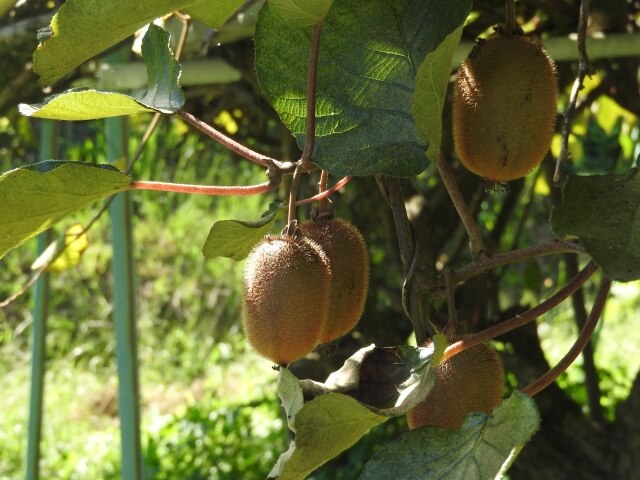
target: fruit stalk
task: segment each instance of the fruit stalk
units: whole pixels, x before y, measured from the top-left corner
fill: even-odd
[[[464,226],[469,238],[471,252],[474,258],[478,258],[482,252],[487,252],[479,228],[467,206],[450,167],[447,163],[442,154],[440,154],[436,162],[436,166],[445,187]]]
[[[516,33],[515,10],[515,0],[506,0],[505,15],[505,20],[506,30],[505,34],[510,35]]]
[[[486,329],[482,331],[468,336],[462,341],[455,342],[447,347],[443,355],[443,361],[459,353],[476,345],[481,344],[524,325],[535,319],[553,308],[570,296],[588,280],[598,269],[597,266],[592,260],[587,266],[571,279],[559,290],[553,295],[535,307],[517,316]]]
[[[261,154],[243,145],[228,137],[218,130],[189,113],[184,111],[178,111],[176,115],[205,134],[209,137],[216,141],[235,153],[257,164],[267,167],[275,165],[284,171],[290,171],[293,166],[287,163],[281,162],[267,156]]]
[[[304,147],[301,157],[295,169],[292,180],[289,195],[288,218],[287,224],[291,225],[296,218],[296,205],[301,178],[302,174],[313,169],[312,158],[315,140],[315,113],[317,70],[320,40],[323,22],[320,19],[315,25],[312,33],[307,81],[307,95],[306,104],[307,108],[306,117],[306,131]]]
[[[458,269],[454,272],[454,280],[455,284],[461,283],[495,268],[506,265],[527,260],[541,256],[563,253],[584,253],[584,250],[579,243],[572,241],[566,241],[552,240],[544,243],[502,253],[497,254],[485,258],[479,259],[465,266]]]
[[[572,364],[588,343],[599,320],[605,305],[611,285],[611,280],[604,278],[601,282],[594,304],[588,318],[575,343],[558,364],[541,377],[530,384],[521,391],[527,395],[533,396],[540,392],[556,380],[558,376],[564,372]]]
[[[275,180],[256,185],[246,186],[214,186],[187,184],[182,184],[166,182],[146,181],[135,181],[131,183],[131,188],[137,190],[151,190],[191,194],[199,194],[217,196],[246,195],[251,195],[265,193],[275,188],[280,184],[279,180]]]

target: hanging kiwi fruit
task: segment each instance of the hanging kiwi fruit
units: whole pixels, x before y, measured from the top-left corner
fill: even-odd
[[[298,233],[291,235],[270,235],[254,247],[247,258],[244,271],[244,330],[250,345],[260,354],[278,365],[286,365],[305,356],[317,345],[328,314],[331,276],[331,268],[327,256],[319,245]]]
[[[519,31],[504,26],[496,28],[496,34],[478,43],[460,67],[455,87],[453,107],[453,129],[455,150],[461,163],[475,174],[493,181],[504,182],[523,177],[541,163],[549,148],[554,131],[558,90],[557,72],[553,61],[544,49],[534,41],[526,37]]]
[[[483,412],[488,414],[502,402],[504,372],[500,358],[493,348],[486,344],[480,344],[464,351],[442,362],[434,369],[435,383],[427,398],[407,414],[407,422],[410,429],[426,426],[435,426],[453,430],[459,429],[470,412]]]
[[[332,274],[329,298],[329,306],[328,315],[320,336],[320,343],[328,343],[344,335],[353,329],[362,316],[367,296],[369,281],[369,257],[365,240],[357,228],[350,223],[340,218],[335,218],[331,212],[325,212],[319,215],[313,214],[311,220],[302,224],[300,228],[303,235],[317,243],[325,253],[330,263]]]

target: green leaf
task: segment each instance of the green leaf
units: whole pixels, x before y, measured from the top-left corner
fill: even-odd
[[[206,258],[225,257],[230,258],[236,261],[240,261],[246,258],[255,244],[259,242],[268,232],[277,214],[280,204],[272,204],[267,212],[258,220],[254,222],[241,221],[237,220],[224,220],[215,222],[211,229],[203,247],[203,253]]]
[[[157,18],[177,10],[193,11],[200,18],[205,18],[214,27],[220,26],[243,1],[240,0],[67,0],[51,21],[51,36],[39,46],[34,55],[34,71],[41,76],[40,82],[45,85],[52,84],[84,62],[131,35],[140,28]]]
[[[166,31],[154,24],[150,24],[148,29],[143,39],[141,50],[148,74],[149,88],[140,102],[163,113],[175,113],[185,104],[185,96],[179,84],[181,69],[179,64],[174,57],[170,45],[170,34]]]
[[[183,9],[184,13],[188,14],[194,18],[200,20],[208,26],[216,29],[222,26],[238,9],[244,2],[244,0],[206,0],[198,2],[194,5]]]
[[[316,107],[316,139],[313,159],[318,165],[336,175],[360,175],[383,174],[402,176],[415,176],[427,166],[426,145],[419,134],[412,116],[412,101],[418,66],[445,38],[463,22],[469,9],[469,0],[412,0],[401,2],[346,0],[335,0],[324,22],[320,45]],[[291,28],[274,10],[269,1],[261,10],[255,34],[257,75],[263,90],[287,126],[297,136],[300,146],[304,143],[306,108],[306,76],[310,44],[310,29]]]
[[[495,409],[491,417],[481,413],[471,413],[465,423],[457,432],[434,427],[421,428],[407,432],[378,450],[366,465],[359,480],[407,480],[419,478],[439,478],[473,480],[481,480],[492,479],[513,461],[515,452],[538,430],[540,421],[534,401],[529,397],[517,391],[512,396]]]
[[[325,18],[331,6],[333,0],[270,0],[269,2],[271,7],[287,24],[299,27],[306,27],[314,25],[319,21]]]
[[[54,95],[46,98],[43,103],[30,105],[26,104],[19,104],[19,110],[22,115],[42,118],[71,121],[78,120],[88,120],[141,113],[154,112],[155,110],[144,105],[132,97],[120,93],[102,92],[91,89],[70,89],[60,94]]]
[[[354,444],[372,428],[386,421],[388,417],[374,413],[354,399],[346,395],[335,393],[327,393],[308,402],[298,411],[294,421],[296,436],[287,452],[283,453],[268,477],[283,480],[300,480],[306,478],[310,473]]]
[[[95,165],[77,162],[54,161],[50,160],[6,172],[0,176],[0,252],[0,259],[12,249],[97,199],[130,189],[131,178],[109,165]]]
[[[41,104],[20,104],[19,109],[22,115],[59,120],[87,120],[149,112],[174,113],[182,107],[185,101],[184,95],[179,85],[179,79],[181,72],[180,66],[174,58],[170,49],[169,33],[151,23],[143,39],[142,46],[143,58],[146,64],[149,82],[149,88],[143,98],[139,100],[124,94],[98,91],[90,89],[71,89],[60,94],[49,97]]]
[[[562,238],[578,238],[587,252],[612,280],[629,281],[640,279],[640,176],[636,168],[627,173],[587,176],[570,176],[563,189],[563,196],[561,204],[552,210],[551,223],[554,233]]]
[[[413,113],[420,136],[430,144],[426,155],[430,161],[435,161],[439,155],[442,130],[442,112],[446,96],[448,82],[451,71],[451,63],[464,27],[460,26],[446,37],[434,52],[429,53],[418,69],[416,80],[416,86],[413,99]]]

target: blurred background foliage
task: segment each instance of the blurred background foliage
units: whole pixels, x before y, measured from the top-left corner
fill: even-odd
[[[212,222],[224,219],[256,220],[272,201],[284,198],[287,186],[269,195],[239,198],[194,196],[138,191],[134,196],[139,353],[142,387],[144,457],[148,479],[262,479],[290,441],[275,393],[275,372],[246,346],[241,329],[240,290],[242,265],[226,259],[205,260],[200,251]],[[111,253],[109,225],[105,215],[90,231],[88,248],[77,266],[54,275],[49,324],[42,478],[73,479],[119,478],[117,397],[110,264]],[[297,146],[261,94],[255,79],[251,32],[259,2],[249,1],[227,26],[215,33],[195,22],[184,58],[220,58],[242,73],[236,82],[186,88],[186,109],[257,150],[281,159],[296,159]],[[358,347],[373,342],[384,345],[412,342],[410,326],[401,309],[402,276],[392,219],[372,177],[355,179],[334,200],[338,214],[352,220],[365,234],[372,258],[372,281],[365,315],[356,331],[339,341],[333,358],[314,355],[294,365],[299,375],[322,380]],[[594,61],[594,72],[582,94],[570,141],[571,163],[564,167],[576,173],[623,172],[634,165],[640,153],[638,58],[610,58]],[[637,282],[615,285],[594,342],[600,412],[590,411],[584,369],[578,360],[539,403],[544,416],[575,410],[586,420],[612,426],[621,403],[628,399],[640,366],[638,317],[640,302]],[[40,124],[17,113],[17,103],[39,101],[51,91],[42,89],[29,69],[31,55],[36,46],[35,29],[45,26],[62,1],[17,2],[0,20],[0,168],[4,171],[36,161]],[[538,171],[500,191],[488,191],[472,176],[457,168],[460,184],[493,246],[502,250],[530,245],[550,236],[547,218],[558,195],[550,180],[560,137],[556,137],[549,158]],[[134,178],[199,184],[246,185],[263,181],[263,172],[242,161],[175,118],[163,118],[133,171]],[[21,477],[25,453],[29,374],[30,291],[0,310],[0,480]],[[458,291],[460,313],[473,331],[542,301],[571,276],[576,267],[566,258],[549,257],[506,268],[471,281]],[[568,302],[539,320],[538,328],[498,339],[511,387],[523,386],[563,356],[577,334],[575,305]],[[437,265],[462,264],[469,259],[464,235],[432,168],[405,184],[407,208],[418,234],[427,236]],[[561,37],[576,31],[579,1],[519,1],[518,13],[533,35]],[[314,479],[353,479],[377,447],[407,429],[403,419],[394,419],[373,430],[354,447],[313,474]],[[60,123],[58,140],[61,159],[104,163],[106,148],[103,127],[99,122]],[[640,7],[637,2],[619,0],[593,2],[591,33],[638,33]],[[22,288],[30,277],[36,246],[32,242],[8,254],[0,263],[0,302]],[[502,19],[503,1],[477,1],[463,38],[470,41]],[[54,92],[94,81],[99,61],[85,64],[54,88]],[[558,112],[563,112],[577,67],[575,60],[558,64],[562,94]],[[130,117],[130,153],[135,152],[150,117]],[[56,227],[58,232],[75,223],[88,223],[102,205],[95,205]],[[529,478],[524,467],[514,470],[513,478]],[[590,285],[585,290],[587,308],[595,290]],[[451,153],[451,142],[445,131],[444,151]],[[313,181],[307,182],[303,196],[314,192]]]

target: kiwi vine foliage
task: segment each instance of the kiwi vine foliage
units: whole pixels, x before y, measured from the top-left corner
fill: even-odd
[[[136,191],[136,234],[139,277],[141,362],[150,398],[145,409],[145,463],[154,478],[264,478],[286,443],[274,387],[260,361],[247,349],[239,329],[241,269],[223,259],[204,262],[200,250],[212,222],[225,219],[256,220],[282,192],[251,199],[212,199]],[[328,25],[327,55],[334,45],[347,56],[334,63],[321,56],[318,162],[336,174],[386,173],[412,175],[427,169],[403,187],[424,266],[446,257],[458,266],[470,261],[456,215],[423,152],[429,143],[411,119],[415,106],[405,91],[414,89],[406,55],[394,71],[405,76],[388,91],[381,85],[372,97],[356,96],[362,65],[362,31],[373,32],[390,22],[376,3],[336,1]],[[112,402],[113,398],[113,340],[109,318],[111,294],[108,284],[108,230],[103,224],[90,235],[91,245],[78,268],[55,276],[56,294],[50,326],[51,401],[45,416],[52,421],[43,456],[43,474],[51,478],[117,478],[119,461],[113,449],[87,451],[87,439],[96,434],[101,445],[110,445],[117,431]],[[637,425],[638,361],[632,347],[640,340],[632,326],[638,306],[637,283],[614,287],[606,322],[593,345],[597,352],[596,403],[593,407],[593,374],[574,366],[560,382],[540,395],[544,426],[511,470],[513,478],[550,477],[569,468],[583,478],[632,478],[634,431],[629,425]],[[624,281],[637,278],[636,176],[628,173],[637,157],[637,60],[604,58],[586,88],[586,106],[578,114],[571,139],[572,162],[564,167],[574,173],[606,176],[593,190],[574,179],[566,187],[579,193],[553,210],[553,231],[559,235],[580,235],[598,263]],[[406,342],[412,328],[403,313],[401,289],[404,279],[391,215],[372,178],[355,178],[334,202],[337,213],[361,228],[372,255],[371,290],[357,334],[340,341],[334,358],[300,363],[297,374],[322,379],[363,341],[392,346]],[[225,129],[225,117],[238,126],[237,138],[278,159],[297,151],[286,129],[256,88],[251,41],[240,41],[209,48],[205,55],[230,59],[244,74],[241,83],[217,86],[204,96],[196,87],[187,88],[187,109]],[[540,171],[500,192],[485,192],[468,172],[456,168],[457,180],[491,243],[503,249],[533,244],[551,235],[547,220],[553,204],[559,204],[560,194],[552,185],[547,160]],[[462,285],[457,295],[459,314],[477,330],[544,299],[577,268],[568,257],[553,257],[503,269]],[[263,180],[261,170],[236,165],[230,155],[173,119],[166,119],[132,174],[132,178],[169,179],[186,183],[239,184]],[[7,409],[0,430],[0,476],[16,477],[21,469],[23,412],[28,374],[28,297],[0,311],[0,344]],[[295,35],[280,49],[269,28],[285,32],[265,9],[255,39],[265,47],[258,51],[258,80],[300,146],[304,139],[304,76],[289,73],[305,71],[307,40]],[[15,114],[15,103],[43,101],[34,78],[19,76],[35,48],[34,39],[26,36],[16,44],[0,43],[8,68],[0,74],[2,92],[12,91],[13,104],[0,94],[0,163],[4,172],[32,162],[38,125]],[[525,330],[500,339],[508,368],[508,389],[522,386],[532,371],[541,373],[567,350],[581,308],[576,301],[541,319],[539,331]],[[419,443],[418,435],[404,436],[403,420],[394,420],[375,429],[341,457],[318,470],[312,478],[357,478],[372,453],[396,437]],[[90,124],[65,124],[61,134],[63,159],[103,163],[106,146],[100,128]],[[540,30],[559,37],[574,33],[578,11],[565,1],[541,9],[537,2],[518,2],[523,19],[548,18]],[[33,254],[28,244],[2,258],[0,301],[23,285]],[[385,6],[421,5],[438,11],[437,31],[424,48],[437,45],[465,18],[451,14],[471,2],[382,2]],[[476,14],[461,33],[469,42],[501,18],[503,2],[476,2]],[[598,12],[609,22],[594,25],[607,33],[624,32],[634,6],[617,0]],[[106,26],[101,9],[117,9],[111,14],[125,18],[134,2],[85,2],[88,16]],[[376,158],[389,138],[390,126],[403,126],[400,147],[393,147],[383,162]],[[444,102],[442,150],[447,158],[453,158],[448,104]],[[52,8],[41,1],[15,7],[17,19],[33,17]],[[574,77],[569,61],[558,65],[562,102]],[[136,145],[149,118],[133,117],[131,143]],[[429,19],[410,11],[393,18],[410,26]],[[95,38],[97,30],[74,16],[62,29],[76,24]],[[56,87],[61,92],[85,71],[77,70]],[[50,53],[55,65],[69,65],[67,53]],[[89,220],[95,208],[74,214],[68,221]],[[370,124],[362,121],[360,107],[368,114],[383,110]],[[332,40],[331,32],[341,32],[347,22],[349,35]],[[388,46],[372,50],[377,55],[394,55]],[[278,88],[296,91],[291,98],[281,98]],[[181,3],[198,18],[198,4]],[[588,307],[593,293],[589,285],[582,305]],[[177,3],[151,2],[170,11]],[[232,11],[238,2],[226,1],[219,4]],[[557,137],[553,138],[551,154],[557,156]],[[259,226],[281,226],[282,218]],[[315,193],[310,181],[302,194]],[[590,225],[597,225],[603,231],[594,236]],[[332,115],[346,104],[345,116]],[[388,77],[363,83],[367,88]],[[96,46],[97,42],[75,42],[81,46]],[[615,187],[625,194],[607,196]],[[346,64],[361,70],[342,72]],[[567,422],[575,426],[571,433],[563,429]],[[196,58],[203,53],[196,48],[189,54]],[[589,416],[580,407],[590,403]],[[13,24],[3,16],[1,26]],[[79,404],[76,413],[66,406]]]

